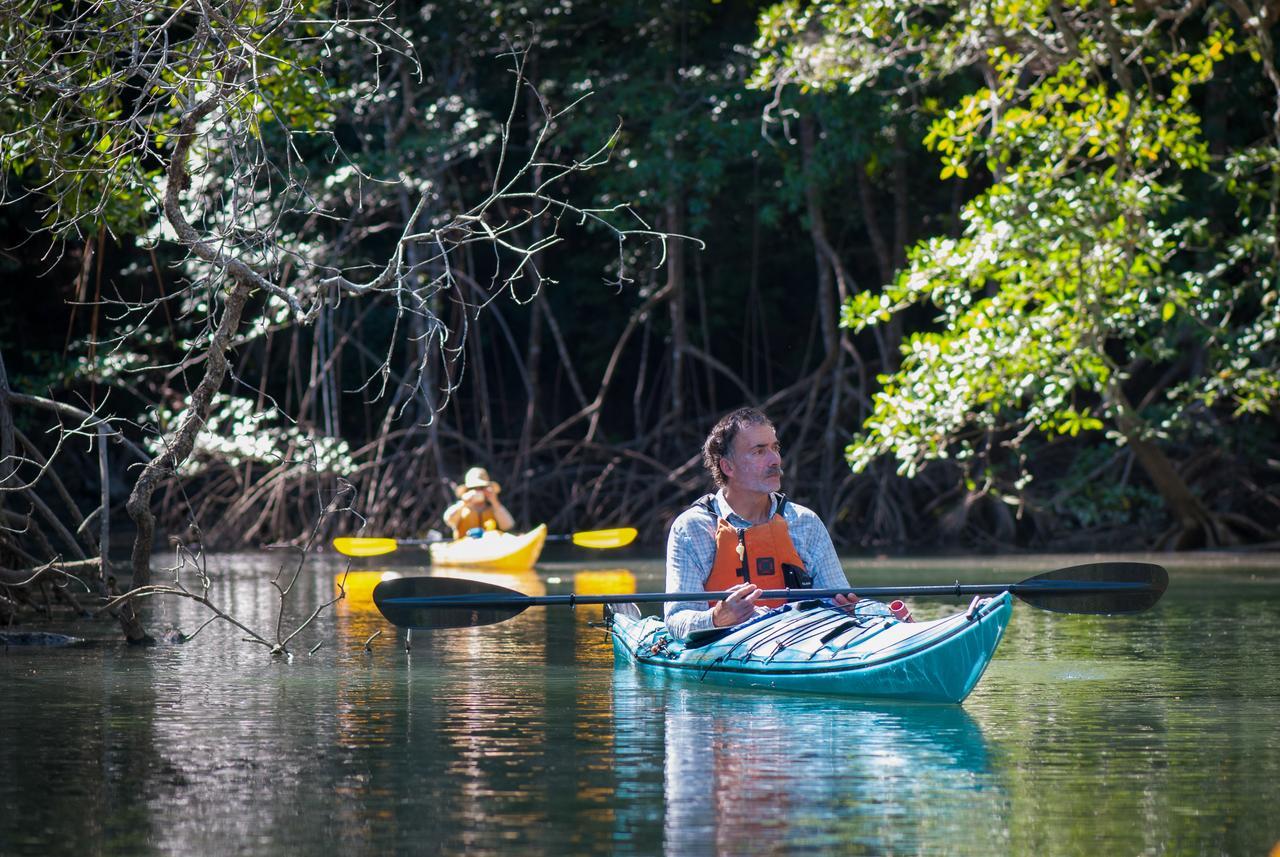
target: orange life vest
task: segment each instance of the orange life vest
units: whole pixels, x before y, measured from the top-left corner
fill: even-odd
[[[497,519],[491,508],[486,504],[481,512],[476,512],[473,507],[464,504],[458,520],[454,527],[454,538],[459,539],[465,537],[469,531],[475,528],[480,528],[486,531],[498,529]]]
[[[703,498],[696,504],[717,516],[716,549],[712,569],[703,587],[708,591],[722,591],[740,583],[751,582],[764,589],[799,588],[812,588],[813,582],[791,539],[788,526],[782,514],[787,498],[778,493],[776,511],[767,522],[739,529],[718,514],[714,494]],[[779,598],[756,602],[762,606],[774,607],[787,603]]]

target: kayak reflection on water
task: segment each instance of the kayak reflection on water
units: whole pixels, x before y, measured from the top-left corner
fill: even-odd
[[[675,685],[623,668],[614,671],[615,767],[617,772],[618,840],[630,840],[646,819],[628,817],[626,806],[653,806],[661,788],[665,853],[751,853],[763,847],[824,849],[857,843],[871,853],[897,852],[912,853],[1000,853],[1008,844],[1008,834],[999,824],[972,826],[974,816],[1002,817],[1008,798],[990,763],[986,741],[977,722],[959,706],[902,704],[875,706],[822,697],[771,695],[704,687]],[[660,785],[649,773],[659,751],[665,762]],[[912,826],[899,823],[905,814],[918,820]]]

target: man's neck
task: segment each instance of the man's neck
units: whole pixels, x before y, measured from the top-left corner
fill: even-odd
[[[733,488],[727,485],[723,490],[724,499],[735,513],[753,524],[758,524],[767,521],[771,510],[772,498],[770,494]]]

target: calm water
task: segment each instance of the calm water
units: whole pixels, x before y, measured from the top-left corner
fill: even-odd
[[[355,599],[327,613],[299,637],[291,660],[272,659],[227,625],[211,626],[191,643],[136,652],[114,644],[74,650],[0,650],[0,855],[546,853],[1144,854],[1266,855],[1280,835],[1280,556],[1169,558],[1174,585],[1154,612],[1121,619],[1063,616],[1020,605],[995,661],[965,706],[861,705],[822,698],[655,685],[613,668],[595,608],[532,610],[502,625],[414,637],[412,652],[367,602],[368,575],[352,581]],[[1024,557],[1012,562],[851,563],[851,578],[869,583],[1010,580],[1080,560]],[[489,576],[528,593],[646,590],[660,586],[659,564],[635,561],[625,569],[551,563],[528,575]],[[273,557],[213,557],[216,599],[258,629],[274,627]],[[297,613],[308,612],[331,595],[338,564],[324,558],[307,567],[296,591]],[[204,617],[189,601],[150,606],[153,628],[169,622],[190,633]],[[952,605],[916,601],[916,616],[930,618]]]

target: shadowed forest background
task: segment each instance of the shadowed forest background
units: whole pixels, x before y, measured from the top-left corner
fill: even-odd
[[[391,8],[202,6],[160,15],[155,4],[7,4],[0,137],[6,196],[0,210],[0,431],[3,447],[0,560],[13,584],[53,560],[92,562],[103,538],[128,543],[150,509],[154,542],[229,549],[273,543],[319,544],[345,532],[414,536],[434,527],[467,466],[486,465],[522,526],[547,521],[552,531],[633,524],[657,548],[672,517],[710,486],[696,454],[710,424],[730,407],[759,405],[778,423],[790,496],[821,514],[842,551],[1131,549],[1272,544],[1280,518],[1276,361],[1280,106],[1272,3],[987,2],[576,4],[550,3],[393,4]],[[172,440],[188,413],[197,415],[189,450]]]

